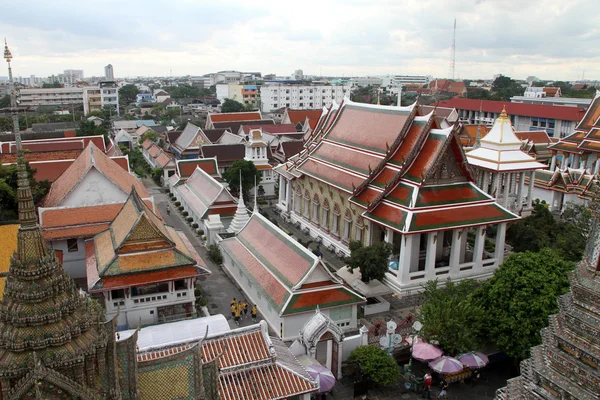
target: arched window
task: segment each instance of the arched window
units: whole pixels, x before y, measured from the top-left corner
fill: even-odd
[[[340,209],[338,203],[334,204],[333,213],[332,230],[331,230],[333,234],[338,235],[339,235],[340,218],[341,214]]]
[[[310,210],[309,206],[310,200],[310,194],[308,190],[305,190],[304,195],[304,214],[303,212],[304,217],[308,219],[309,217]]]
[[[344,215],[344,220],[342,236],[342,240],[346,242],[348,242],[349,241],[352,223],[352,214],[350,210],[351,209],[346,209]]]
[[[320,204],[318,195],[314,193],[313,198],[313,206],[312,221],[316,224],[320,223],[319,222],[319,204]]]
[[[323,205],[322,217],[321,224],[322,227],[328,230],[329,214],[329,204],[328,199],[325,199]]]
[[[357,218],[356,225],[355,240],[362,242],[363,240],[364,224],[363,217],[360,216]]]

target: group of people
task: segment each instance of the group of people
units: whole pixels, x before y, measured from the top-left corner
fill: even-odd
[[[248,317],[249,304],[245,301],[238,301],[234,297],[231,302],[231,314],[235,322],[239,327],[240,323],[240,319]],[[251,307],[250,314],[253,322],[256,322],[257,316],[257,305],[255,304]]]

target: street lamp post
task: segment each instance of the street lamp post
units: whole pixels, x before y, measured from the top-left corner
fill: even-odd
[[[411,349],[411,355],[409,360],[408,369],[408,373],[412,372],[412,355],[416,337],[417,337],[423,326],[419,321],[415,321],[412,326],[413,332],[412,336]]]

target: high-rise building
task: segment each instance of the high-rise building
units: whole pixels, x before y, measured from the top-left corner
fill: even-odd
[[[108,80],[114,80],[114,72],[112,64],[109,64],[104,67],[105,73],[105,78]]]

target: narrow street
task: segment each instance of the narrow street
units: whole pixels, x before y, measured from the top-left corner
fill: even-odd
[[[245,298],[239,289],[221,268],[209,260],[206,249],[199,238],[185,221],[182,215],[172,203],[171,206],[171,214],[167,216],[166,207],[170,201],[164,188],[159,187],[151,178],[145,178],[141,180],[153,197],[159,212],[163,217],[166,223],[178,230],[183,231],[194,247],[200,255],[212,273],[211,277],[205,278],[200,278],[200,283],[205,296],[208,300],[207,307],[211,315],[222,314],[228,319],[229,324],[232,329],[238,328],[231,315],[230,303],[233,298],[239,300]],[[252,324],[249,310],[247,318],[240,320],[240,326],[246,326]]]

